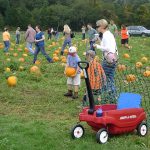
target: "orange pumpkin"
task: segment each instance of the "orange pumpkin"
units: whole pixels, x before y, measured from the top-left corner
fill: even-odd
[[[120,71],[125,71],[126,70],[126,66],[124,65],[119,64],[117,68],[119,72]]]
[[[140,68],[144,65],[140,62],[137,62],[136,64],[136,68]]]
[[[122,56],[125,58],[130,58],[130,55],[126,53]]]
[[[146,57],[142,57],[141,60],[142,63],[147,63],[148,62],[148,58]]]
[[[68,60],[64,57],[64,59],[63,57],[61,61],[63,62],[61,63],[66,63],[67,61]]]
[[[74,77],[76,74],[76,69],[72,67],[66,67],[65,70],[65,75],[68,77]]]
[[[27,54],[29,52],[28,48],[26,48],[24,49]]]
[[[53,61],[55,62],[59,61],[59,57],[55,56],[54,58],[53,56]]]
[[[18,48],[18,51],[22,51],[22,49],[20,48]]]
[[[10,86],[16,86],[17,82],[17,77],[15,76],[10,76],[7,80],[7,84]]]
[[[16,57],[18,56],[18,53],[13,53],[13,56]]]
[[[55,50],[54,53],[58,55],[59,54],[59,50]]]
[[[30,69],[30,73],[39,73],[40,71],[39,67],[35,66],[32,66]]]
[[[20,62],[24,62],[26,60],[22,57],[20,58],[19,59]]]
[[[65,49],[64,52],[64,54],[68,54],[68,49]]]
[[[126,80],[129,82],[132,82],[136,80],[136,79],[135,75],[131,74],[130,74],[126,76]]]
[[[150,71],[146,70],[148,71],[146,71],[143,73],[144,77],[150,77]]]

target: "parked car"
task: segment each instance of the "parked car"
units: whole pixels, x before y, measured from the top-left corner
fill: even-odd
[[[128,29],[129,35],[132,36],[140,36],[145,37],[146,36],[150,36],[150,30],[149,30],[142,26],[129,26],[127,27]]]

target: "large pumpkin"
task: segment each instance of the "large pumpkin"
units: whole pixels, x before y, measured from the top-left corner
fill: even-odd
[[[10,86],[16,86],[17,82],[17,77],[15,76],[10,76],[7,80],[7,84]]]
[[[76,69],[72,67],[66,67],[65,69],[65,73],[67,77],[74,77],[76,74]]]
[[[132,82],[136,80],[136,79],[135,75],[131,74],[130,74],[126,76],[126,80],[129,82]]]

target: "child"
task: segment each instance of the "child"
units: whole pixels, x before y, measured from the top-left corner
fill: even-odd
[[[78,63],[80,60],[79,56],[78,56],[76,51],[76,47],[72,46],[69,49],[69,53],[67,59],[67,63],[66,67],[72,67],[76,69],[76,73],[74,77],[68,77],[67,81],[68,91],[66,94],[63,95],[67,97],[72,97],[74,99],[78,98],[78,93],[80,82],[80,69],[78,65]],[[73,88],[74,90],[74,95],[73,92]]]
[[[103,87],[106,83],[106,77],[103,69],[101,65],[95,58],[95,52],[92,50],[88,50],[86,53],[86,58],[89,63],[88,74],[89,79],[91,87],[93,94],[95,93],[95,95],[97,95],[101,93],[102,86]],[[85,93],[83,100],[83,104],[87,101],[86,97],[87,97]]]
[[[122,25],[121,28],[121,42],[122,46],[124,46],[129,49],[131,48],[128,44],[129,34],[127,29],[125,25]]]
[[[4,47],[4,52],[8,52],[10,47],[10,35],[7,28],[4,28],[3,36],[3,40],[5,48]]]

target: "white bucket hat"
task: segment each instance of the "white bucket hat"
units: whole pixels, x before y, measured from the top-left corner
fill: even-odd
[[[69,48],[69,53],[76,53],[77,52],[76,47],[72,46]]]

